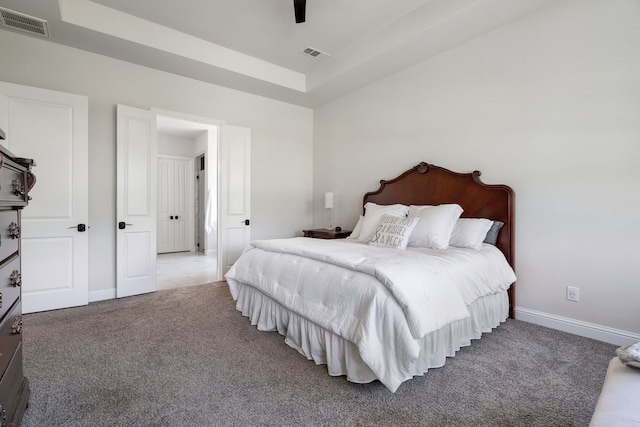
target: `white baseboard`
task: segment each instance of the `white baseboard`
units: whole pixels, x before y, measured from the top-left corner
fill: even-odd
[[[117,298],[116,297],[116,290],[114,289],[106,289],[108,290],[94,291],[90,292],[89,295],[89,303],[113,299]]]
[[[519,307],[515,307],[515,311],[516,319],[562,331],[589,338],[621,346],[629,344],[640,340],[640,335],[632,332],[616,329],[568,318],[528,309]]]

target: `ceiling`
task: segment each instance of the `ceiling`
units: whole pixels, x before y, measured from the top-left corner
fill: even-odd
[[[47,20],[50,41],[188,77],[308,107],[315,107],[402,70],[532,12],[556,0],[307,0],[306,23],[295,24],[293,0],[1,0],[0,7]],[[330,55],[321,61],[299,53],[309,46]],[[1,27],[4,31],[17,31]]]

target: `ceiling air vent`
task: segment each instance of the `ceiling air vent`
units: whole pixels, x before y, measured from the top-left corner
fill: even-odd
[[[46,20],[41,19],[0,7],[0,25],[5,27],[22,31],[39,36],[49,37],[49,34]]]
[[[323,52],[311,47],[306,47],[301,53],[305,55],[313,58],[317,60],[323,60],[330,56],[328,53]]]

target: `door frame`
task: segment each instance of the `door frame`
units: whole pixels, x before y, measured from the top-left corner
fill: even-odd
[[[205,185],[205,180],[208,180],[207,167],[207,157],[205,152],[198,152],[194,160],[193,177],[195,190],[194,193],[194,200],[198,199],[198,211],[194,211],[193,219],[194,221],[194,250],[197,252],[201,251],[207,256],[207,235],[205,225],[206,216],[205,207],[206,196]],[[204,169],[200,170],[200,161],[204,162]],[[203,180],[201,177],[201,173],[204,178]]]

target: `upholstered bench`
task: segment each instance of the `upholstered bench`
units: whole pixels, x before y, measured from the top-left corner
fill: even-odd
[[[640,427],[640,369],[626,366],[621,361],[619,357],[615,357],[610,361],[603,387],[597,403],[595,411],[589,427],[624,427],[629,426]]]

